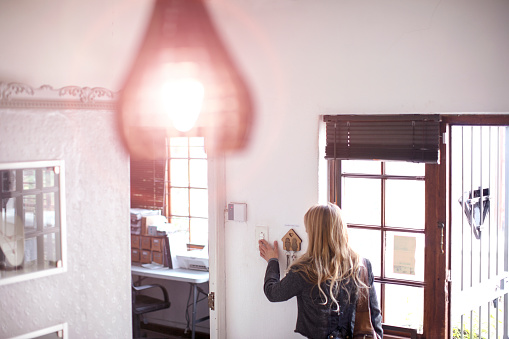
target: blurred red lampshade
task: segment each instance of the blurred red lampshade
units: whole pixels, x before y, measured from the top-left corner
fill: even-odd
[[[162,140],[169,137],[190,136],[204,136],[208,152],[228,152],[242,149],[247,145],[253,118],[252,102],[246,85],[215,29],[203,0],[157,0],[152,15],[146,34],[132,68],[120,96],[118,112],[120,131],[125,144],[134,159],[159,159],[167,157],[164,142],[154,142],[154,135],[163,136]]]

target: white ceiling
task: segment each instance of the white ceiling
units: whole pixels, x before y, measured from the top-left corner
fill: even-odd
[[[115,91],[120,89],[131,63],[152,8],[152,1],[142,0],[89,0],[85,1],[69,0],[35,1],[27,0],[1,0],[0,8],[0,82],[20,82],[35,87],[47,84],[57,88],[72,85],[86,87],[104,87]]]

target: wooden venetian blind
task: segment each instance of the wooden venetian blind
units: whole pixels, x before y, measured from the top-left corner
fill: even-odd
[[[165,194],[166,158],[153,160],[141,159],[135,159],[131,158],[130,163],[131,202],[131,208],[139,208],[155,210],[161,210],[164,208]],[[163,133],[159,131],[154,131],[148,141],[151,145],[147,147],[148,151],[157,154],[161,148],[166,148],[166,139]],[[156,157],[148,157],[148,159],[152,159]]]
[[[440,115],[435,115],[327,115],[323,117],[326,124],[326,142],[325,159],[384,160],[393,160],[426,163],[438,163],[439,157],[440,127]]]

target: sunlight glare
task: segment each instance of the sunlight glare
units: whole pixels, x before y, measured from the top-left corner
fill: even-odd
[[[161,101],[164,113],[167,113],[176,129],[182,132],[189,131],[195,124],[201,112],[204,95],[204,87],[202,83],[195,79],[191,78],[179,78],[168,81],[164,84],[161,90]]]

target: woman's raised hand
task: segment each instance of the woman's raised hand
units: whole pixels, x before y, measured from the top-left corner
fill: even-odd
[[[259,239],[259,246],[260,256],[266,260],[268,262],[271,258],[275,258],[278,259],[278,245],[277,241],[274,241],[274,247],[271,246],[265,239],[261,239],[260,241]]]

